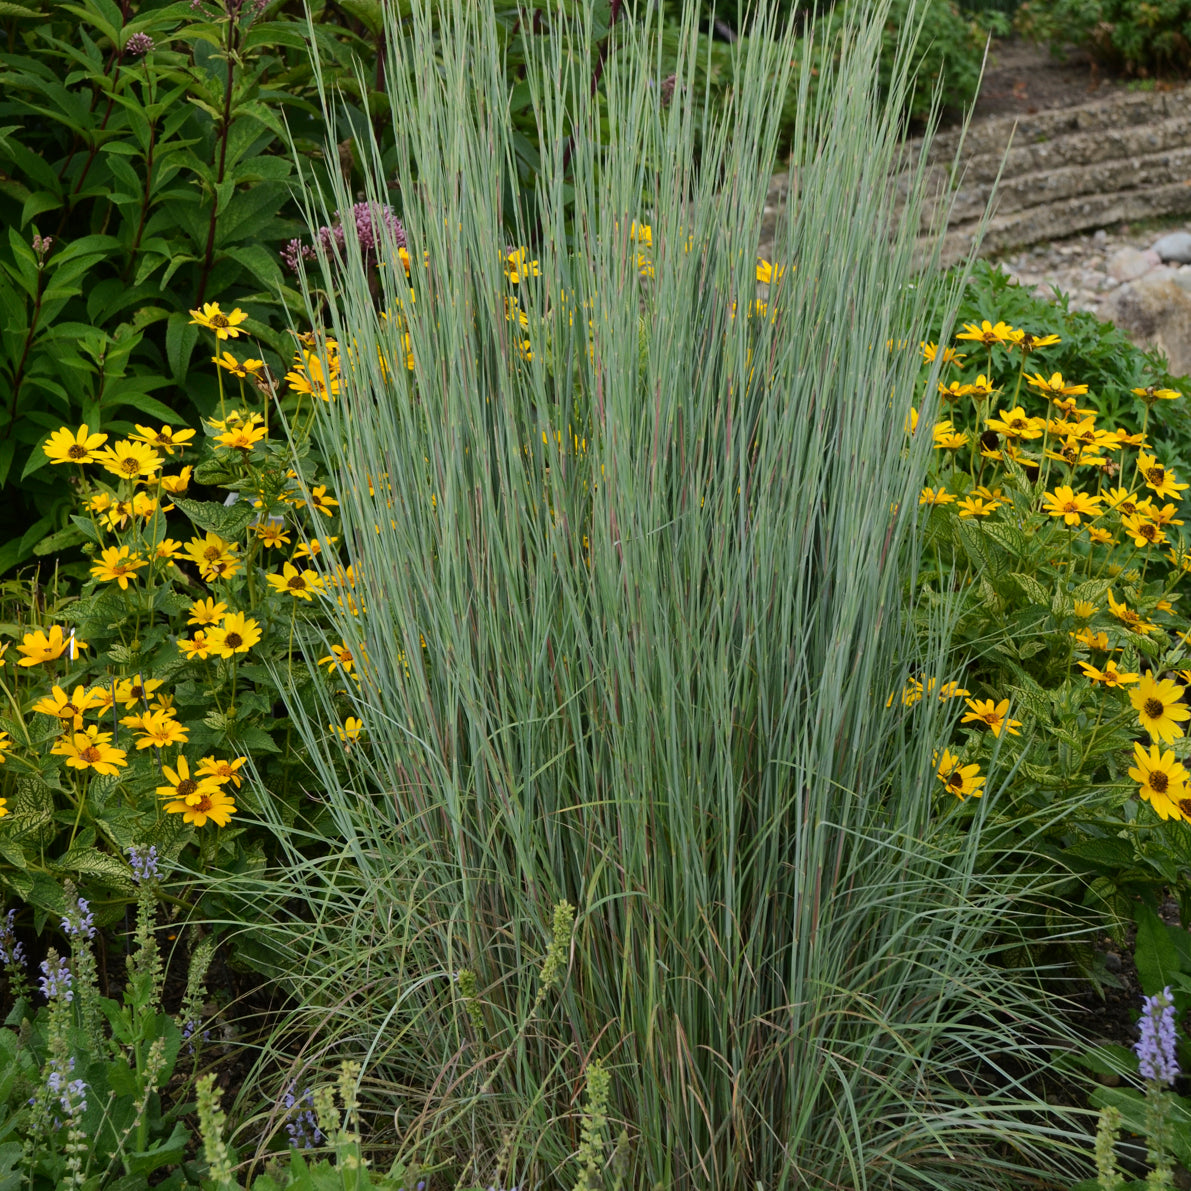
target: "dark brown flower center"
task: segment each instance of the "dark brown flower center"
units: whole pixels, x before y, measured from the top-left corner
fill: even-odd
[[[1149,783],[1152,789],[1158,793],[1165,794],[1168,788],[1169,782],[1169,777],[1164,771],[1152,771],[1149,778]]]
[[[230,632],[225,635],[225,644],[232,649],[237,649],[243,645],[243,637],[239,634],[234,632]]]
[[[176,792],[179,798],[185,799],[194,793],[198,789],[198,784],[194,779],[187,778],[180,781],[176,787]]]
[[[1146,716],[1152,719],[1158,719],[1162,718],[1165,712],[1165,706],[1161,701],[1155,698],[1150,698],[1146,700],[1143,710]]]
[[[1185,798],[1178,801],[1178,806],[1183,815],[1191,817],[1191,799]]]
[[[307,585],[305,579],[300,575],[295,575],[288,580],[287,584],[287,588],[291,590],[298,591],[305,590]]]
[[[211,798],[205,794],[199,802],[192,808],[196,811],[206,813],[210,811],[212,806]]]
[[[1159,466],[1148,470],[1146,474],[1148,481],[1153,484],[1160,485],[1164,482],[1164,478],[1165,472],[1163,467]]]
[[[74,459],[85,459],[89,453],[86,447],[81,444],[75,443],[69,448],[67,453],[69,458]]]
[[[945,783],[949,789],[962,789],[963,783],[963,777],[957,770],[947,776]]]
[[[231,325],[227,317],[220,313],[216,313],[211,318],[211,325],[218,328],[225,328]]]
[[[81,750],[79,754],[80,758],[89,764],[94,764],[102,759],[102,754],[97,745],[90,745]]]

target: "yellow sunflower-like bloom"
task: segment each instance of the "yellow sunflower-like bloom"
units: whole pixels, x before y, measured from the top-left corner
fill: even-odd
[[[1117,602],[1110,588],[1107,594],[1111,613],[1127,628],[1134,632],[1145,634],[1152,632],[1156,626],[1144,620],[1140,614],[1123,603]]]
[[[173,715],[163,711],[149,711],[142,715],[139,729],[142,735],[137,738],[136,747],[139,751],[151,747],[162,748],[186,742],[188,738],[189,728],[177,720]]]
[[[175,449],[183,450],[194,437],[196,432],[192,429],[173,430],[168,424],[157,430],[137,424],[135,435],[130,436],[130,440],[142,442],[152,448],[163,450],[167,455],[171,455]]]
[[[225,351],[220,355],[212,357],[212,362],[237,377],[243,379],[255,374],[265,367],[263,360],[249,358],[242,361],[237,360],[230,352]]]
[[[338,396],[341,383],[338,356],[331,356],[326,362],[314,352],[303,351],[294,357],[294,368],[284,376],[291,391],[298,394],[314,396],[328,403]]]
[[[157,787],[156,792],[159,797],[176,799],[181,801],[196,803],[209,794],[218,790],[221,784],[213,777],[200,777],[191,775],[187,758],[183,755],[178,755],[175,768],[163,765],[162,773],[169,784]]]
[[[1149,385],[1143,388],[1133,388],[1131,392],[1142,399],[1148,405],[1152,405],[1156,399],[1173,400],[1178,398],[1182,395],[1176,390]]]
[[[219,341],[234,339],[244,332],[239,325],[247,320],[248,315],[237,307],[227,314],[222,312],[218,303],[205,303],[201,310],[190,310],[191,317],[190,325],[197,325],[213,331]]]
[[[953,755],[945,748],[941,761],[936,754],[937,776],[946,789],[962,801],[966,796],[982,797],[985,778],[979,774],[979,764],[962,765],[962,758]]]
[[[76,686],[72,694],[68,696],[62,687],[54,685],[51,695],[43,697],[33,704],[32,711],[57,718],[65,723],[69,722],[74,729],[81,729],[82,720],[87,711],[97,709],[103,701],[95,692],[89,692],[81,685]]]
[[[247,452],[252,450],[257,444],[267,438],[267,429],[262,425],[245,424],[240,426],[230,428],[224,432],[217,435],[215,441],[222,446]]]
[[[16,650],[24,655],[16,664],[27,667],[55,660],[68,650],[72,661],[76,652],[88,648],[87,643],[77,639],[71,634],[66,634],[60,626],[54,624],[46,635],[39,629],[26,632]]]
[[[1167,542],[1167,537],[1161,526],[1139,514],[1122,518],[1122,525],[1139,549],[1150,546],[1163,544]]]
[[[1026,376],[1027,384],[1043,393],[1049,397],[1070,397],[1088,394],[1088,384],[1071,384],[1065,381],[1061,373],[1055,372],[1047,379],[1038,374]]]
[[[149,698],[163,685],[163,680],[153,679],[146,679],[139,676],[135,678],[118,680],[113,694],[114,702],[120,704],[127,710],[133,708],[139,702],[143,701],[148,702]]]
[[[998,737],[1003,730],[1012,735],[1021,735],[1017,730],[1021,725],[1021,721],[1008,718],[1010,702],[1007,698],[995,704],[992,699],[982,700],[965,699],[970,711],[961,718],[961,723],[972,722],[983,723],[990,729],[994,737]]]
[[[323,579],[315,572],[309,569],[300,571],[290,562],[285,562],[281,575],[271,574],[266,576],[268,583],[276,590],[299,599],[311,600],[313,593],[322,591],[324,586]]]
[[[359,740],[363,729],[363,724],[360,719],[348,716],[343,725],[329,724],[328,727],[335,732],[342,743],[350,744]]]
[[[229,572],[226,563],[236,563],[235,552],[238,548],[238,543],[229,543],[209,530],[202,538],[194,537],[184,547],[184,555],[197,565],[201,576],[207,580],[219,577],[226,577],[234,572],[234,568]]]
[[[1147,752],[1140,743],[1134,742],[1134,752],[1137,766],[1128,770],[1129,776],[1139,783],[1139,794],[1163,820],[1174,819],[1191,822],[1191,802],[1187,796],[1188,770],[1175,759],[1173,751],[1161,752],[1156,744],[1152,744]]]
[[[217,602],[212,598],[205,598],[193,602],[189,610],[190,614],[186,623],[202,626],[217,625],[222,621],[228,609],[226,604],[222,602]]]
[[[275,549],[290,545],[291,539],[287,532],[283,520],[269,520],[256,526],[255,531],[257,536],[264,544],[266,548]]]
[[[213,756],[201,758],[196,770],[196,776],[210,778],[222,785],[232,782],[237,788],[242,784],[243,778],[237,771],[249,760],[246,756],[241,756],[231,760],[218,759]]]
[[[528,260],[529,251],[525,246],[508,253],[505,260],[505,275],[513,284],[518,284],[527,276],[538,276],[540,272],[538,260]]]
[[[1081,515],[1093,518],[1099,516],[1102,511],[1098,504],[1102,498],[1074,492],[1070,486],[1057,486],[1053,493],[1044,494],[1043,510],[1051,517],[1062,517],[1068,526],[1078,526],[1081,522]]]
[[[1148,731],[1152,740],[1170,744],[1174,739],[1185,735],[1180,723],[1191,718],[1191,709],[1179,701],[1186,688],[1168,680],[1155,680],[1151,674],[1146,674],[1141,680],[1136,689],[1130,692],[1130,700],[1138,714],[1140,725]]]
[[[121,590],[127,590],[130,581],[136,578],[136,571],[147,565],[147,561],[132,553],[126,544],[118,547],[113,546],[102,549],[100,561],[90,567],[90,572],[97,580],[117,582]]]
[[[126,752],[110,745],[113,733],[100,731],[96,725],[91,725],[85,731],[75,732],[59,740],[50,750],[52,754],[65,756],[67,765],[74,768],[85,769],[90,768],[103,775],[113,776],[117,774],[120,767],[127,767]]]
[[[937,490],[930,487],[924,487],[921,492],[918,505],[943,505],[955,502],[958,498],[942,487]]]
[[[1013,328],[1004,322],[999,320],[994,326],[989,320],[983,320],[979,326],[973,323],[965,323],[963,332],[956,335],[956,339],[977,342],[989,347],[999,344],[1010,346],[1020,342],[1024,336],[1024,332]]]
[[[206,659],[210,653],[211,645],[205,633],[201,630],[196,630],[192,639],[180,638],[177,642],[179,649],[188,660],[196,658]]]
[[[957,506],[960,518],[983,517],[990,516],[997,508],[1001,507],[999,502],[993,501],[986,501],[978,496],[969,496],[960,501]]]
[[[1039,336],[1035,336],[1028,332],[1023,331],[1017,344],[1024,356],[1040,348],[1057,344],[1061,342],[1060,336],[1052,333]]]
[[[1010,439],[1035,439],[1041,437],[1045,429],[1046,423],[1044,419],[1027,415],[1022,407],[1018,406],[1008,412],[998,411],[996,415],[985,419],[986,426]]]
[[[163,460],[155,451],[141,442],[126,439],[117,441],[112,447],[105,447],[96,454],[96,459],[110,473],[127,480],[134,480],[141,477],[150,477],[160,470]]]
[[[344,643],[330,645],[331,654],[318,659],[318,665],[326,665],[329,671],[337,667],[350,674],[354,666],[354,656],[352,650]]]
[[[164,804],[164,810],[168,813],[182,815],[183,821],[199,828],[204,827],[209,820],[219,827],[225,827],[237,810],[231,796],[216,784],[213,789],[209,789],[196,798],[176,799]]]
[[[72,463],[80,465],[96,461],[98,449],[107,441],[107,434],[100,433],[90,434],[88,426],[84,423],[75,434],[64,426],[53,433],[43,446],[43,451],[53,464]]]
[[[191,465],[187,465],[175,476],[161,476],[159,480],[160,487],[171,495],[181,495],[187,491],[192,474],[192,469]]]
[[[1118,669],[1116,661],[1111,659],[1106,662],[1103,671],[1081,660],[1078,664],[1086,677],[1094,683],[1098,683],[1110,687],[1122,687],[1127,684],[1134,683],[1139,680],[1140,674],[1123,672]]]
[[[210,629],[206,634],[209,651],[219,656],[229,658],[238,653],[245,653],[261,640],[261,631],[257,621],[246,617],[243,613],[236,612],[227,615],[220,626]]]
[[[1157,462],[1156,457],[1141,450],[1138,457],[1138,470],[1143,478],[1145,485],[1160,497],[1173,497],[1181,500],[1178,494],[1190,485],[1177,483],[1173,472]]]
[[[1109,651],[1109,641],[1106,631],[1093,632],[1090,627],[1086,626],[1079,630],[1068,633],[1080,646],[1091,651],[1104,652]]]
[[[944,346],[942,350],[942,365],[962,364],[966,358],[965,353],[960,353],[950,346]],[[920,346],[923,357],[923,362],[928,364],[933,363],[939,354],[939,346],[932,342],[921,342]]]

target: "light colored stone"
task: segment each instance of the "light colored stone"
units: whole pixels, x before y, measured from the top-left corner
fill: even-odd
[[[1100,304],[1097,316],[1112,322],[1136,344],[1145,347],[1157,347],[1167,356],[1171,373],[1178,375],[1191,374],[1191,295],[1173,280],[1143,278],[1117,289]]]
[[[1156,252],[1164,262],[1173,262],[1181,264],[1191,263],[1191,233],[1183,231],[1174,231],[1162,236],[1152,247],[1152,251]]]
[[[1108,265],[1108,275],[1120,282],[1132,281],[1142,276],[1160,262],[1141,250],[1129,247],[1120,249],[1109,258]]]

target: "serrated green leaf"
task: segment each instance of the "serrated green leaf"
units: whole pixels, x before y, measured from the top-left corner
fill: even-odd
[[[233,541],[241,535],[257,514],[249,502],[238,501],[230,507],[216,502],[202,502],[178,497],[174,499],[175,505],[200,529],[214,533],[227,541]]]
[[[94,847],[79,848],[77,845],[56,861],[54,867],[60,872],[71,872],[88,876],[101,877],[112,885],[130,891],[134,888],[128,865],[122,860]]]
[[[1015,572],[1011,576],[1030,601],[1034,604],[1044,606],[1049,606],[1051,599],[1050,593],[1046,589],[1034,576]]]

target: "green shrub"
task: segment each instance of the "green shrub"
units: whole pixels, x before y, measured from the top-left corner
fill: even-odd
[[[1186,0],[1026,0],[1017,12],[1014,25],[1021,34],[1036,41],[1049,43],[1053,52],[1060,53],[1070,44],[1082,45],[1111,70],[1140,75],[1161,74],[1185,75],[1191,68],[1191,3]]]

